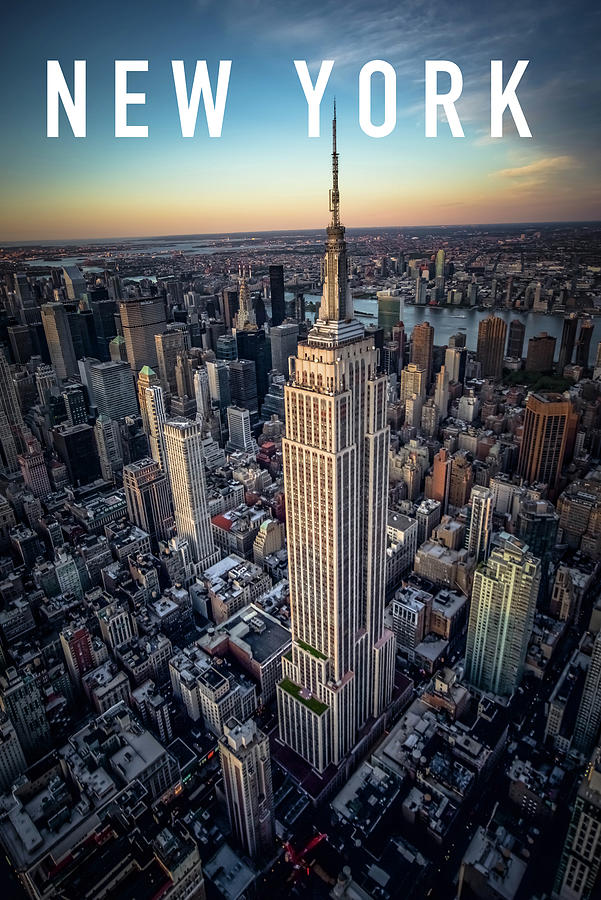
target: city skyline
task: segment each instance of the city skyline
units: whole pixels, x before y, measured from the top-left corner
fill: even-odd
[[[209,3],[186,4],[174,18],[131,3],[126,10],[107,7],[100,28],[85,9],[37,10],[38,26],[26,44],[7,47],[3,108],[9,124],[0,159],[6,178],[4,211],[0,215],[0,241],[118,237],[320,227],[317,210],[326,182],[321,166],[332,98],[338,98],[339,129],[345,148],[346,223],[361,227],[499,222],[596,220],[600,196],[595,180],[599,159],[598,121],[591,114],[599,89],[585,75],[595,65],[595,13],[584,8],[567,19],[559,3],[494,5],[483,14],[475,4],[412,3],[393,15],[384,2],[367,12],[357,3],[347,8],[342,22],[335,6],[310,4],[282,10],[274,4],[245,7],[231,0],[216,10]],[[222,138],[210,140],[201,110],[195,139],[179,137],[179,122],[169,60],[181,57],[191,73],[195,59],[205,57],[214,83],[220,57],[233,60]],[[88,139],[73,138],[64,120],[59,140],[45,138],[45,66],[48,55],[59,59],[70,84],[74,58],[88,59]],[[437,140],[424,138],[424,60],[449,58],[462,67],[465,88],[457,106],[467,137],[454,139],[442,120]],[[390,62],[397,74],[397,127],[381,141],[365,136],[358,125],[358,73],[364,63],[377,57]],[[508,73],[520,58],[531,60],[517,92],[534,137],[519,139],[507,113],[503,139],[489,138],[489,59],[502,59]],[[146,92],[146,107],[130,107],[130,122],[150,124],[149,139],[114,139],[113,60],[149,59],[149,72],[130,75],[130,90]],[[307,105],[292,60],[306,58],[314,78],[322,58],[336,61],[321,105],[321,138],[307,138]],[[374,86],[374,121],[382,121],[377,77]],[[10,10],[8,27],[24,28],[21,12]],[[577,59],[560,51],[570,40],[578,42]]]

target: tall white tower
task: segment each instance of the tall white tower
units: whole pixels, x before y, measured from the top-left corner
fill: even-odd
[[[184,418],[176,418],[165,423],[164,434],[167,463],[174,502],[175,520],[178,537],[187,541],[198,575],[218,561],[219,555],[214,546],[206,495],[205,469],[204,464],[202,428],[201,424]]]
[[[299,344],[295,361],[291,359],[291,383],[285,387],[286,435],[283,444],[292,632],[293,642],[290,657],[283,657],[283,678],[277,689],[280,738],[319,771],[340,762],[356,743],[358,729],[382,712],[391,698],[394,676],[394,635],[383,627],[389,435],[386,419],[387,377],[378,370],[378,352],[354,316],[347,278],[347,256],[344,227],[340,224],[335,110],[333,129],[333,185],[330,194],[331,222],[327,229],[323,293],[319,316],[306,342]]]
[[[160,466],[163,471],[167,473],[167,464],[165,452],[164,426],[167,419],[162,386],[155,384],[146,388],[144,392],[145,408],[146,412],[145,419],[149,426],[147,431],[151,456]]]

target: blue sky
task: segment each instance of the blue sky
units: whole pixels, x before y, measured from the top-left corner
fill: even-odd
[[[322,224],[327,213],[329,122],[332,97],[337,95],[343,218],[348,225],[397,225],[599,218],[600,106],[599,52],[600,12],[588,3],[468,2],[342,3],[208,2],[204,1],[85,4],[26,2],[7,11],[2,61],[3,134],[0,149],[4,185],[0,224],[0,240],[314,227]],[[184,59],[191,77],[196,59],[206,59],[213,79],[220,59],[233,60],[222,138],[209,140],[201,107],[195,139],[181,138],[170,59]],[[47,58],[59,58],[69,82],[74,58],[88,60],[87,138],[73,139],[63,118],[60,139],[45,138],[45,80]],[[358,74],[362,64],[376,57],[391,62],[397,73],[397,127],[391,135],[378,141],[363,134],[358,123]],[[467,137],[454,140],[443,122],[437,139],[424,138],[424,60],[452,59],[464,72],[464,92],[457,106]],[[531,61],[518,92],[533,138],[519,139],[507,114],[504,139],[489,138],[489,74],[491,58],[502,59],[507,73],[521,57]],[[149,59],[149,73],[130,75],[129,90],[147,92],[146,107],[130,109],[129,122],[149,125],[149,139],[114,139],[114,59]],[[321,58],[336,60],[322,107],[322,138],[307,138],[307,106],[292,62],[307,58],[315,76]],[[374,119],[382,112],[374,85]]]

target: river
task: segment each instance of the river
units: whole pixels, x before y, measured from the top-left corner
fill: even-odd
[[[438,346],[447,345],[452,334],[462,332],[466,334],[466,344],[469,350],[476,350],[479,322],[491,314],[490,310],[465,309],[454,307],[435,307],[404,305],[403,319],[407,333],[410,334],[415,325],[427,320],[435,330],[434,341]],[[508,326],[511,319],[517,319],[523,322],[525,326],[524,356],[526,355],[528,338],[546,332],[557,339],[556,356],[559,352],[564,316],[511,310],[495,310],[495,314],[505,320]],[[377,324],[378,307],[376,299],[359,299],[354,300],[355,314],[366,324]],[[594,362],[597,344],[601,339],[601,317],[593,317],[594,329],[591,343],[589,365]],[[305,299],[319,304],[321,300],[320,296],[306,294]],[[307,317],[313,318],[313,312],[307,311]],[[372,314],[366,317],[361,316],[361,312]]]

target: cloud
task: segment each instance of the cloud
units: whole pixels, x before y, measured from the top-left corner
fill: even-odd
[[[531,163],[521,166],[503,169],[490,174],[494,177],[513,179],[543,180],[548,175],[571,168],[578,166],[578,162],[572,157],[568,155],[562,155],[564,156],[544,157]]]

